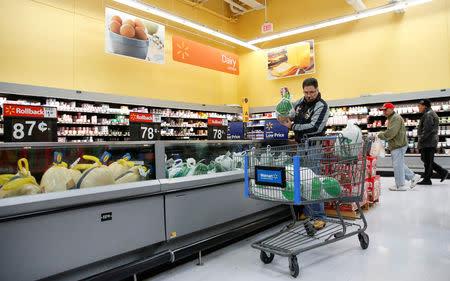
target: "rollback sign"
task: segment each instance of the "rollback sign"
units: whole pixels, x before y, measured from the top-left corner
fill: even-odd
[[[219,118],[208,118],[208,128],[207,130],[208,140],[225,140],[227,139],[228,127],[228,120],[224,118],[225,119]]]
[[[4,104],[3,112],[4,110],[5,142],[57,142],[57,109],[53,107]]]
[[[130,112],[130,132],[131,140],[136,141],[145,141],[160,140],[161,136],[161,116],[152,114]]]

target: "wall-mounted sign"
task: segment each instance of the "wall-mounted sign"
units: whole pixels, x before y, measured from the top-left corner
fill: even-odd
[[[160,64],[165,64],[165,26],[119,11],[108,8],[105,9],[105,52],[107,53],[125,56]]]
[[[180,62],[198,66],[210,69],[238,75],[239,73],[239,57],[235,54],[218,49],[183,38],[176,36],[172,36],[172,48],[173,60]]]
[[[288,137],[289,131],[287,127],[283,125],[276,119],[265,120],[264,135],[264,139],[270,140],[271,139],[288,139]]]
[[[267,52],[268,64],[268,78],[269,80],[315,73],[315,63],[314,44],[314,40],[309,40],[289,45],[268,50]]]
[[[136,141],[145,141],[160,140],[161,136],[161,116],[152,114],[141,113],[137,113],[131,112],[130,115],[130,132],[131,140]]]
[[[55,107],[39,106],[29,106],[4,104],[5,142],[57,142],[57,110]]]
[[[208,128],[207,130],[208,140],[226,140],[227,138],[228,126],[228,120],[225,118],[208,118]]]

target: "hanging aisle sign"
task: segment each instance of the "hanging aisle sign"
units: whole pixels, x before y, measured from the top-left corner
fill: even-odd
[[[131,112],[130,115],[130,135],[132,141],[147,141],[160,140],[161,136],[161,116],[152,114],[141,113],[137,113]]]
[[[265,120],[264,135],[264,139],[270,140],[273,139],[288,139],[288,137],[289,131],[287,127],[283,125],[276,119]]]
[[[184,63],[202,67],[232,74],[239,75],[239,56],[235,54],[218,49],[183,38],[177,36],[173,36],[172,39],[173,60]]]
[[[208,128],[207,130],[208,140],[227,140],[228,124],[228,120],[225,118],[208,118]]]
[[[243,122],[250,122],[249,117],[250,116],[249,111],[249,101],[247,97],[244,97],[242,100],[243,117]]]
[[[57,142],[57,111],[56,107],[38,106],[14,105],[4,104],[4,109],[5,142]]]

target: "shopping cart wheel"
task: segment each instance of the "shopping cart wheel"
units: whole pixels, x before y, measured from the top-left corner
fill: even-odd
[[[272,262],[274,258],[274,254],[273,253],[269,253],[271,254],[269,255],[268,256],[266,252],[261,250],[260,254],[260,258],[261,260],[264,264],[268,264]]]
[[[360,244],[362,248],[363,249],[367,249],[369,245],[369,236],[364,232],[360,233],[358,233],[358,238],[360,242]]]
[[[299,266],[297,261],[297,257],[295,256],[291,256],[289,259],[289,266],[291,277],[292,275],[295,279],[298,276],[299,272]]]
[[[308,236],[313,237],[315,235],[316,231],[316,230],[313,225],[310,221],[305,220],[303,224],[304,224],[304,227]]]

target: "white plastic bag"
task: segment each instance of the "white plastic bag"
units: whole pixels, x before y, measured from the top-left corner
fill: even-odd
[[[351,144],[360,143],[362,140],[362,133],[359,127],[356,125],[354,120],[349,120],[349,121],[346,127],[342,132],[342,135],[345,139],[347,143]]]
[[[376,137],[374,141],[372,143],[370,153],[371,156],[377,156],[383,158],[385,157],[385,149],[383,144],[381,140],[377,137]]]

